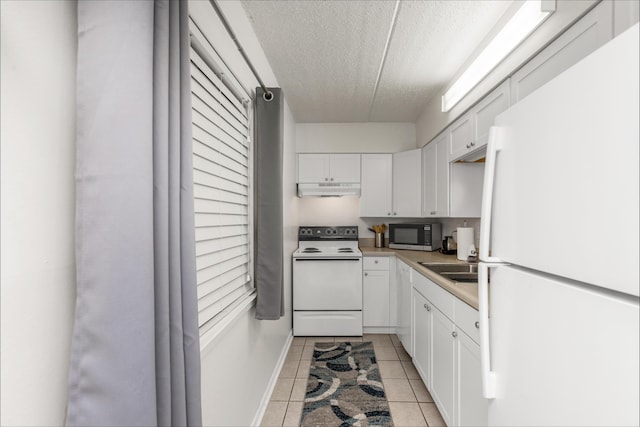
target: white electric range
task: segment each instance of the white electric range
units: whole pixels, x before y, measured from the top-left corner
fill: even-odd
[[[362,315],[362,254],[358,247],[358,226],[329,227],[325,226],[306,226],[299,228],[298,238],[299,246],[293,255],[293,322],[294,336],[361,336],[363,332]]]

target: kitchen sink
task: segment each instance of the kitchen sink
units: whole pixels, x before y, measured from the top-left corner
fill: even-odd
[[[448,273],[477,273],[477,264],[473,263],[434,263],[420,262],[421,265],[434,272],[439,274],[447,272]]]
[[[458,272],[444,272],[442,273],[437,273],[442,276],[455,282],[468,283],[478,283],[478,272],[471,273],[467,272],[466,273]]]
[[[436,263],[420,262],[421,265],[443,277],[457,283],[477,283],[478,281],[477,264],[473,263]]]

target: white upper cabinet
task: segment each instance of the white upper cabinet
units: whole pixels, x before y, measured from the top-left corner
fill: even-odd
[[[298,168],[298,183],[360,183],[360,154],[299,154],[297,166]]]
[[[451,217],[480,217],[481,213],[482,195],[485,163],[468,163],[452,163],[450,166],[450,211],[449,213]]]
[[[435,141],[428,144],[422,149],[423,173],[423,197],[422,216],[435,216],[437,209],[437,157],[436,146]]]
[[[297,163],[298,173],[298,183],[315,183],[328,181],[329,175],[329,154],[299,154]]]
[[[330,159],[330,181],[341,183],[360,183],[361,167],[361,154],[331,154]]]
[[[392,216],[399,217],[421,217],[422,211],[422,161],[421,148],[393,154],[393,209]]]
[[[511,88],[512,104],[519,101],[576,63],[611,39],[613,34],[613,2],[604,1],[599,4],[591,11],[526,64],[511,77]]]
[[[509,107],[510,103],[510,92],[509,82],[508,79],[486,96],[469,111],[453,123],[449,128],[450,140],[450,161],[467,158],[474,153],[478,153],[488,143],[488,135],[489,129],[493,124],[495,117]]]
[[[445,217],[449,216],[449,168],[448,138],[449,134],[445,132],[423,148],[423,196],[422,217]]]
[[[392,154],[362,154],[361,194],[360,199],[360,217],[384,217],[392,215],[392,181],[393,177],[392,172]]]
[[[473,130],[474,132],[474,116],[472,112],[468,112],[458,119],[450,126],[448,130],[450,137],[450,159],[453,161],[470,153],[476,149],[475,145]]]
[[[489,130],[494,123],[496,116],[510,107],[510,82],[508,79],[486,96],[473,108],[474,122],[474,140],[477,148],[487,146]]]

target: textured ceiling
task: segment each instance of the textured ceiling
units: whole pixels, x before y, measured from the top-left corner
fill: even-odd
[[[430,97],[449,82],[510,5],[512,1],[500,0],[433,1],[375,1],[243,0],[243,5],[297,121],[302,122],[415,122]]]

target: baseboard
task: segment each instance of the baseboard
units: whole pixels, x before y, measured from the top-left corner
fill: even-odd
[[[252,422],[251,425],[256,427],[260,426],[270,400],[270,398],[273,392],[289,351],[289,349],[293,340],[293,331],[290,331],[275,368],[270,379],[260,404]]]
[[[396,334],[396,327],[364,327],[362,331],[366,334]]]

